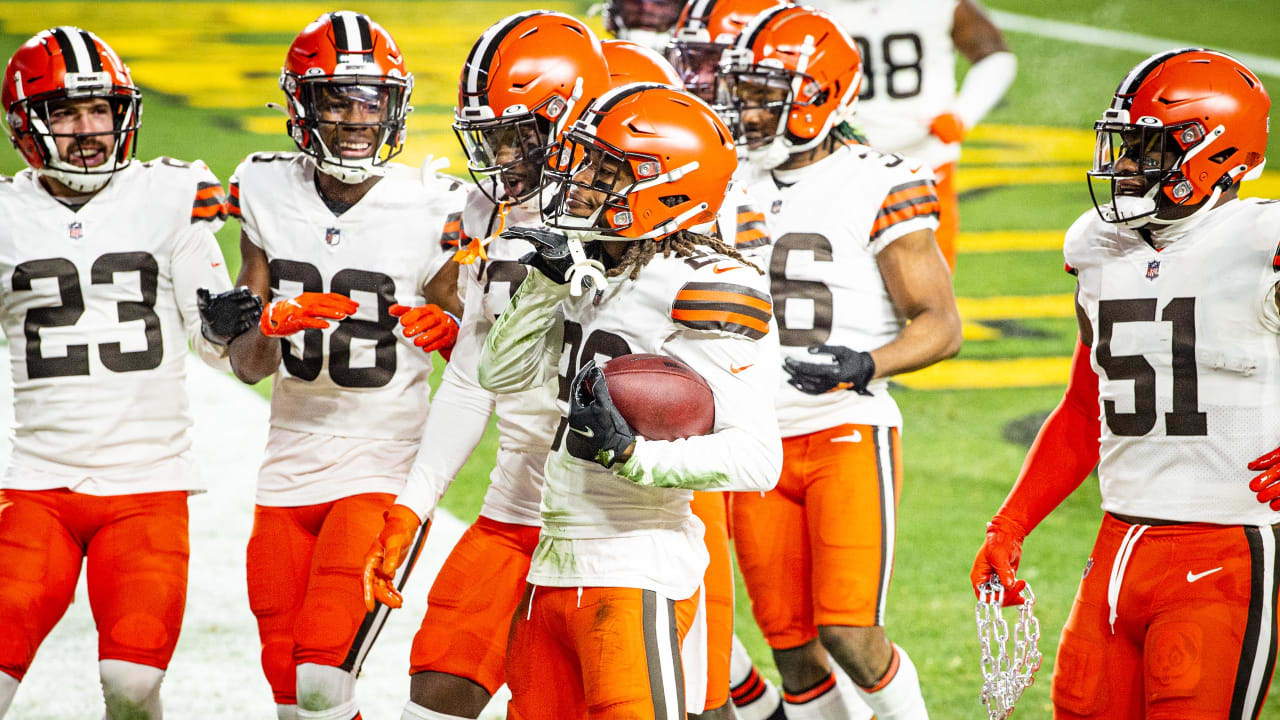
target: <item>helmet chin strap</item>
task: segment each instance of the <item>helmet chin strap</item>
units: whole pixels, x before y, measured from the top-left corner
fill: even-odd
[[[113,175],[113,172],[93,173],[88,173],[73,171],[67,171],[56,166],[36,169],[37,174],[54,180],[74,191],[84,193],[96,192],[106,186]],[[60,161],[55,161],[56,165],[66,165]]]
[[[331,156],[326,149],[325,158],[316,164],[318,170],[346,184],[359,184],[372,177],[385,175],[387,169],[385,165],[379,166],[372,165],[372,159],[367,159],[368,165],[345,165],[330,161]]]

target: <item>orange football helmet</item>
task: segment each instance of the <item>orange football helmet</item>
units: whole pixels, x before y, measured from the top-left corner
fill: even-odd
[[[809,150],[820,144],[834,127],[852,114],[862,77],[860,53],[849,35],[825,12],[802,6],[778,6],[761,13],[740,33],[732,48],[726,51],[721,61],[720,76],[728,106],[723,114],[735,124],[735,137],[748,145],[748,157],[761,167],[772,168],[784,162],[790,154]],[[772,136],[748,141],[742,124],[742,110],[766,109],[778,118]],[[762,103],[744,100],[743,94],[779,98]],[[743,91],[743,86],[751,86],[765,92]]]
[[[608,67],[610,78],[610,87],[619,87],[623,85],[638,82],[651,82],[682,88],[682,84],[672,65],[657,52],[633,41],[612,39],[601,41],[602,51]]]
[[[597,37],[584,23],[563,13],[535,10],[512,15],[490,26],[473,45],[462,70],[453,128],[467,156],[469,170],[481,190],[495,202],[521,202],[535,195],[543,185],[542,169],[560,130],[578,118],[585,106],[608,89],[608,71]]]
[[[50,177],[79,192],[93,192],[106,185],[113,173],[129,165],[136,153],[136,138],[142,109],[140,92],[133,82],[128,69],[113,49],[94,34],[76,27],[63,26],[40,32],[20,47],[8,61],[0,94],[11,141],[18,150],[27,165],[41,175]],[[113,118],[113,148],[107,149],[111,161],[93,167],[60,156],[54,140],[58,137],[75,136],[79,139],[103,135],[96,133],[54,134],[50,126],[50,111],[64,101],[86,98],[104,98],[110,105]]]
[[[291,44],[278,82],[287,97],[288,132],[299,149],[313,158],[319,170],[350,184],[385,173],[386,163],[403,149],[413,77],[406,69],[401,51],[389,33],[364,14],[348,11],[324,13],[304,29]],[[337,147],[342,130],[372,129],[372,141],[356,141],[351,148]],[[325,120],[321,116],[343,108],[359,108],[340,120]]]
[[[606,29],[616,38],[633,41],[659,52],[665,48],[677,19],[684,5],[684,0],[605,0],[603,11],[603,18]]]
[[[616,88],[603,95],[566,133],[559,146],[552,177],[555,183],[555,196],[544,212],[544,220],[549,226],[583,233],[595,240],[661,239],[680,230],[704,227],[715,220],[738,160],[730,132],[713,110],[702,101],[682,91],[656,83],[633,83]],[[592,208],[591,196],[604,195],[604,199]]]
[[[1149,222],[1166,223],[1186,219],[1185,211],[1161,217],[1161,212],[1175,206],[1209,208],[1235,183],[1261,175],[1269,134],[1269,96],[1258,77],[1236,59],[1218,52],[1193,47],[1155,54],[1132,69],[1116,89],[1111,105],[1094,125],[1097,136],[1094,163],[1088,175],[1091,196],[1099,216],[1106,222],[1138,226]],[[1107,182],[1109,193],[1102,198],[1095,190],[1095,181]]]
[[[755,17],[772,8],[792,4],[787,0],[693,0],[684,7],[676,24],[671,41],[666,49],[666,56],[679,74],[686,90],[711,103],[715,101],[717,70],[724,50],[730,48],[741,32]]]

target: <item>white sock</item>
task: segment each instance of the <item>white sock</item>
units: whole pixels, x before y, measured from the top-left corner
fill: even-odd
[[[99,662],[100,678],[106,706],[105,719],[144,717],[148,720],[160,720],[163,716],[159,690],[165,671],[154,667],[113,659],[104,659]]]
[[[297,709],[296,704],[277,704],[277,720],[298,720]]]
[[[354,697],[355,677],[349,672],[337,667],[308,663],[296,666],[296,694],[298,701],[297,720],[351,720],[359,711]]]
[[[446,714],[428,709],[409,700],[405,706],[400,720],[470,720],[470,718]]]
[[[895,644],[894,649],[895,656],[884,678],[872,689],[858,688],[858,693],[875,714],[877,720],[928,720],[928,714],[920,688],[917,670],[906,652]]]
[[[852,710],[840,692],[833,674],[820,683],[806,691],[793,695],[788,693],[784,694],[785,717],[791,720],[848,720],[852,715]]]
[[[734,634],[731,652],[730,681],[730,696],[737,715],[742,720],[785,720],[786,716],[782,708],[782,699],[778,689],[759,673],[738,637]]]
[[[19,680],[6,673],[0,672],[0,719],[4,716],[12,701],[16,694],[19,684]]]
[[[864,702],[857,689],[856,685],[839,664],[832,659],[830,663],[836,679],[837,687],[846,704],[850,710],[850,720],[872,720],[874,714],[871,708]]]

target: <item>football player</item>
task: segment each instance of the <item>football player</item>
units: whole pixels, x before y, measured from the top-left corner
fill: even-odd
[[[1017,62],[1000,31],[975,0],[814,0],[811,5],[829,12],[854,37],[863,59],[864,79],[859,93],[858,128],[875,148],[923,160],[934,172],[940,205],[939,226],[935,235],[949,266],[954,272],[959,221],[955,177],[962,139],[1004,96],[1016,76]],[[955,79],[955,57],[957,52],[971,64],[957,93]]]
[[[226,338],[202,332],[197,288],[230,291],[222,254],[212,234],[226,219],[222,186],[203,163],[162,158],[141,164],[134,161],[142,105],[140,93],[120,57],[95,34],[68,25],[37,33],[10,57],[0,92],[10,138],[29,168],[12,177],[0,177],[0,307],[11,356],[16,421],[12,458],[0,481],[0,716],[4,715],[38,647],[72,602],[82,564],[87,558],[89,599],[98,631],[98,660],[108,719],[162,717],[159,688],[179,636],[186,599],[188,560],[188,495],[204,489],[192,455],[185,377],[188,343],[212,366],[226,368]],[[230,292],[228,303],[248,295]]]
[[[670,34],[685,3],[683,0],[606,0],[603,9],[603,19],[606,30],[616,38],[635,42],[658,52],[662,52],[670,39]]]
[[[690,510],[692,490],[767,489],[775,483],[780,455],[770,398],[776,378],[768,296],[763,275],[728,244],[689,230],[713,223],[737,160],[728,130],[707,105],[683,92],[653,83],[635,83],[610,90],[569,130],[558,151],[555,192],[547,222],[559,231],[513,229],[539,249],[528,261],[534,267],[486,339],[479,370],[480,383],[499,392],[519,391],[545,382],[549,367],[560,369],[560,419],[546,467],[540,538],[532,560],[526,591],[513,621],[506,668],[514,716],[533,719],[566,717],[631,718],[682,717],[685,713],[680,642],[693,621],[708,559],[700,523]],[[671,442],[641,438],[613,406],[599,361],[635,353],[661,353],[684,362],[707,379],[715,400],[715,424],[712,433]],[[608,276],[586,288],[578,272],[586,264]],[[586,239],[585,257],[573,243]]]
[[[849,711],[827,661],[828,653],[852,677],[860,696],[879,718],[926,718],[915,669],[904,650],[888,641],[883,625],[885,601],[893,563],[896,507],[901,481],[899,434],[902,418],[887,388],[890,376],[927,366],[957,353],[961,342],[960,322],[947,270],[934,238],[938,207],[931,172],[916,162],[844,142],[843,129],[860,84],[860,58],[855,44],[828,14],[808,8],[782,6],[763,12],[738,36],[721,69],[738,135],[761,176],[748,190],[760,207],[765,207],[773,241],[769,270],[787,378],[778,395],[778,416],[784,444],[784,471],[774,492],[737,494],[732,505],[735,545],[756,618],[773,650],[783,682],[789,718],[837,717]]]
[[[1280,207],[1275,200],[1238,199],[1239,183],[1261,174],[1267,143],[1270,100],[1259,78],[1237,60],[1218,52],[1189,48],[1154,54],[1125,76],[1096,126],[1097,146],[1090,181],[1095,206],[1069,228],[1063,247],[1068,270],[1075,275],[1080,335],[1067,394],[1040,431],[1015,485],[991,523],[970,575],[975,588],[998,577],[1007,604],[1019,603],[1024,582],[1017,577],[1023,539],[1097,467],[1105,515],[1059,644],[1051,691],[1055,718],[1258,717],[1274,671],[1280,503],[1275,502],[1280,452],[1263,453],[1280,439],[1280,418],[1273,399],[1280,370],[1280,254]]]
[[[555,400],[560,387],[552,371],[543,384],[515,394],[496,395],[478,385],[476,368],[484,338],[528,272],[518,259],[535,249],[523,239],[498,236],[506,224],[529,226],[540,222],[537,203],[545,163],[558,127],[578,118],[585,106],[607,89],[608,73],[596,35],[581,22],[561,13],[531,10],[495,22],[476,42],[461,73],[455,127],[476,180],[461,219],[465,264],[460,273],[465,300],[459,336],[439,388],[408,481],[388,513],[384,527],[366,559],[366,600],[372,612],[375,599],[396,608],[402,602],[393,582],[421,524],[426,522],[485,432],[491,413],[498,414],[499,449],[480,516],[454,547],[431,588],[426,615],[412,645],[410,693],[403,720],[436,720],[477,717],[506,680],[504,666],[511,617],[520,601],[538,533],[543,468],[561,414]]]
[[[262,644],[262,664],[281,717],[347,720],[357,715],[354,679],[388,612],[366,612],[361,587],[364,554],[383,526],[383,515],[403,487],[421,439],[428,408],[429,351],[449,347],[458,330],[454,318],[428,299],[457,308],[453,277],[439,246],[447,215],[462,205],[461,183],[390,162],[402,148],[412,78],[390,33],[362,13],[325,13],[296,36],[279,79],[287,101],[288,127],[300,153],[254,153],[239,166],[231,183],[231,208],[241,222],[242,283],[267,302],[258,327],[231,342],[231,363],[239,379],[251,384],[275,373],[269,435],[259,477],[253,530],[247,550],[248,589]],[[404,583],[411,562],[402,567],[397,583]]]
[[[676,24],[670,41],[664,50],[667,58],[676,70],[686,90],[709,103],[716,103],[717,74],[723,51],[731,48],[739,33],[760,13],[779,5],[792,4],[785,0],[691,0],[682,10]]]

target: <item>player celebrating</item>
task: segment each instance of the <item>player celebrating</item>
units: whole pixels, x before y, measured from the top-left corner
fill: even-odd
[[[872,147],[925,161],[934,171],[940,208],[936,237],[950,268],[954,271],[959,223],[955,175],[961,140],[1001,99],[1015,78],[1017,63],[1002,34],[974,0],[817,0],[810,4],[831,13],[856,40],[863,58],[864,80],[859,94],[858,129],[866,134]],[[971,65],[957,94],[955,83],[955,55],[957,50]]]
[[[507,666],[513,713],[523,718],[594,717],[682,717],[684,682],[678,644],[692,621],[707,560],[700,524],[690,511],[691,490],[764,489],[773,485],[780,458],[770,402],[773,373],[769,302],[761,275],[726,244],[688,231],[713,221],[737,159],[727,130],[710,109],[690,95],[661,85],[637,83],[610,90],[574,125],[561,145],[550,223],[588,241],[589,259],[573,263],[570,239],[554,231],[515,230],[540,249],[529,261],[534,267],[487,338],[480,366],[480,383],[499,391],[518,391],[545,382],[549,358],[559,357],[561,419],[547,464],[542,503],[542,528],[524,597],[513,622]],[[596,361],[639,352],[660,352],[687,364],[707,380],[715,399],[715,425],[711,434],[674,441],[645,440],[615,410]],[[575,296],[570,285],[583,262],[605,269],[609,279]]]
[[[732,504],[735,545],[756,618],[773,650],[783,681],[789,718],[834,717],[847,713],[826,659],[829,652],[859,687],[859,695],[880,719],[927,717],[915,670],[904,650],[888,641],[883,628],[885,602],[893,560],[896,506],[901,480],[899,429],[903,420],[887,388],[888,377],[929,365],[957,353],[961,341],[959,317],[946,268],[933,236],[938,206],[928,168],[846,142],[832,130],[847,116],[859,85],[859,53],[850,38],[824,13],[803,7],[779,7],[762,13],[739,36],[722,69],[749,159],[766,172],[748,189],[759,206],[766,207],[774,242],[770,264],[771,285],[788,379],[778,396],[778,416],[784,442],[784,470],[777,489],[767,494],[739,493]]]
[[[9,60],[0,92],[11,139],[28,166],[14,178],[0,178],[0,300],[10,349],[16,421],[12,460],[0,481],[0,714],[5,713],[40,644],[71,603],[83,561],[87,558],[89,597],[99,634],[99,666],[108,719],[162,717],[159,688],[179,635],[186,599],[188,556],[188,494],[203,489],[192,455],[184,373],[189,341],[207,363],[225,368],[225,337],[201,333],[196,288],[230,289],[214,233],[226,217],[221,184],[201,161],[190,164],[167,158],[140,164],[134,162],[142,97],[118,55],[96,35],[74,27],[57,27],[30,38]]]
[[[366,561],[365,588],[370,611],[375,598],[396,608],[402,603],[393,582],[421,524],[426,521],[483,435],[491,413],[497,413],[499,434],[497,459],[479,518],[455,545],[431,588],[427,612],[412,645],[410,696],[403,713],[404,720],[439,720],[477,717],[506,680],[504,665],[511,617],[519,604],[538,534],[543,467],[561,414],[555,400],[560,387],[552,371],[543,384],[515,394],[496,395],[478,386],[477,363],[485,337],[525,277],[528,268],[517,261],[534,247],[520,238],[494,236],[507,223],[529,226],[539,221],[536,195],[542,186],[542,169],[559,125],[576,120],[587,103],[606,89],[608,73],[598,40],[583,23],[559,12],[535,11],[516,14],[492,25],[476,42],[461,73],[455,127],[477,181],[461,219],[463,234],[474,237],[460,281],[465,289],[465,307],[458,338],[437,393],[408,482],[396,500]]]
[[[1280,242],[1280,207],[1272,200],[1238,200],[1239,183],[1261,174],[1267,142],[1270,99],[1258,78],[1234,58],[1204,49],[1180,49],[1151,56],[1124,77],[1096,128],[1097,149],[1090,179],[1096,209],[1080,217],[1067,233],[1064,249],[1068,269],[1076,275],[1080,338],[1066,397],[1044,425],[1009,496],[991,522],[970,576],[975,587],[997,576],[1011,604],[1024,584],[1016,578],[1023,538],[1098,466],[1105,515],[1058,650],[1052,693],[1055,718],[1257,717],[1274,671],[1276,632],[1278,511],[1268,506],[1279,453],[1272,452],[1248,466],[1251,471],[1270,469],[1252,483],[1244,462],[1275,445],[1280,433],[1273,386],[1280,369],[1277,246]]]
[[[354,679],[388,611],[365,613],[360,580],[364,554],[382,526],[382,516],[403,486],[421,438],[428,407],[429,350],[450,345],[458,329],[454,320],[424,298],[457,299],[448,273],[434,274],[443,261],[438,238],[448,212],[461,205],[460,183],[388,162],[402,147],[412,78],[391,35],[365,15],[352,12],[325,13],[298,35],[290,49],[279,81],[288,101],[289,129],[301,153],[253,154],[236,170],[231,189],[232,210],[241,220],[242,283],[269,302],[257,331],[246,332],[231,344],[231,362],[238,377],[251,384],[275,372],[269,437],[259,477],[254,526],[246,554],[250,603],[258,622],[264,669],[281,717],[347,720],[359,715],[354,698]],[[397,316],[412,343],[397,339]]]

